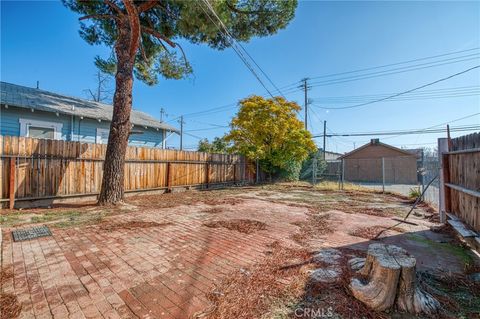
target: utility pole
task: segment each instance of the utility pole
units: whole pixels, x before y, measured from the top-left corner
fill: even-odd
[[[308,82],[307,84],[308,78],[304,78],[303,80],[302,78],[303,83],[302,88],[303,86],[304,94],[304,110],[305,114],[304,121],[305,130],[308,130]]]
[[[160,122],[163,122],[164,114],[165,116],[165,111],[163,107],[162,107],[160,111]]]
[[[183,116],[184,115],[180,116],[180,122],[179,120],[180,126],[180,150],[183,150],[183,126],[184,122],[183,120]]]
[[[326,121],[324,120],[323,137],[323,160],[325,160],[326,146]]]

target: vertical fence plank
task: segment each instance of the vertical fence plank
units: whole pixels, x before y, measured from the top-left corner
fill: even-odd
[[[14,208],[15,196],[15,185],[16,161],[16,157],[11,157],[10,159],[10,163],[9,182],[9,208],[12,209]]]
[[[9,165],[9,158],[0,158],[0,196],[5,199],[33,198],[43,198],[47,196],[60,196],[90,194],[96,194],[100,193],[103,171],[103,162],[106,150],[106,145],[100,144],[89,144],[70,141],[38,139],[20,137],[0,136],[0,155],[15,156],[14,166]],[[234,182],[247,180],[252,181],[249,165],[249,161],[238,155],[214,154],[195,152],[134,147],[127,147],[124,183],[126,190],[152,189],[161,187],[165,187],[171,191],[173,187],[178,186],[204,185],[208,187],[215,183]],[[14,191],[10,192],[10,171],[12,166],[15,170],[13,175],[14,181]]]

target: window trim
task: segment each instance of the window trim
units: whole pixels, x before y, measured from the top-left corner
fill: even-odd
[[[102,142],[102,134],[100,133],[108,132],[108,136],[110,132],[110,129],[104,128],[96,128],[96,136],[95,143],[98,144],[107,144],[108,142],[108,140],[103,143]]]
[[[63,123],[46,121],[37,120],[21,118],[19,119],[20,127],[20,136],[29,137],[29,132],[28,128],[31,126],[36,127],[47,128],[51,129],[52,127],[54,130],[54,139],[57,140],[61,140],[62,138],[62,133]]]

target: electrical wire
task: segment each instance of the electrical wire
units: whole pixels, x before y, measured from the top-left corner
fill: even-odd
[[[309,84],[313,87],[324,86],[343,83],[374,78],[397,74],[419,70],[440,66],[449,65],[455,63],[477,60],[478,62],[480,55],[476,55],[475,57],[464,59],[448,62],[434,64],[432,65],[424,66],[416,65],[419,67],[413,66],[405,67],[396,69],[381,71],[342,78],[328,80],[316,82],[312,82]]]
[[[474,48],[446,53],[438,55],[431,56],[404,61],[379,66],[371,67],[349,71],[331,74],[323,75],[322,76],[310,77],[310,79],[324,78],[329,77],[348,74],[355,73],[377,69],[404,64],[415,62],[422,61],[435,58],[461,53],[475,51],[479,51],[480,47],[476,47]]]
[[[405,99],[422,99],[451,97],[466,96],[474,96],[480,94],[480,86],[472,86],[468,87],[448,88],[442,89],[428,90],[424,90],[409,94],[400,98]],[[362,102],[362,101],[385,97],[395,94],[396,93],[382,93],[380,94],[357,95],[345,96],[319,97],[315,98],[311,98],[312,101],[318,101],[324,103],[347,103]]]
[[[206,6],[208,10],[212,13],[215,18],[219,21],[220,25],[216,23],[210,15],[204,8],[201,4],[200,6],[207,16],[215,25],[219,30],[221,34],[225,36],[233,50],[235,51],[242,61],[256,78],[272,98],[274,98],[273,94],[270,91],[261,79],[254,69],[249,63],[241,51],[234,44],[238,43],[235,39],[230,33],[217,14],[214,9],[208,1],[209,0],[201,0]],[[258,65],[248,53],[247,53],[254,63],[258,68]],[[259,68],[264,75],[266,74],[260,67]],[[267,75],[266,77],[271,81]],[[274,85],[275,89],[277,87]]]
[[[472,67],[443,78],[428,83],[402,92],[393,94],[386,97],[374,100],[367,102],[354,105],[341,107],[326,107],[315,105],[318,107],[324,109],[331,109],[335,110],[356,108],[380,102],[387,100],[416,91],[429,86],[442,82],[461,75],[471,71],[475,69],[480,68],[480,64],[476,66]]]
[[[343,136],[341,137],[350,136],[372,136],[377,135],[375,136],[386,135],[401,135],[416,134],[420,134],[441,133],[446,132],[446,128],[442,128],[438,129],[419,129],[415,130],[393,131],[383,131],[361,132],[345,133],[329,134],[325,135],[328,137],[333,136]],[[466,126],[451,127],[450,130],[452,132],[471,131],[475,130],[480,129],[480,125],[464,125]],[[314,138],[323,137],[323,134],[317,134],[313,136]]]

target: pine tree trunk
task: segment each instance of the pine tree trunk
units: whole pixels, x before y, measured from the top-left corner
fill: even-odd
[[[131,40],[131,32],[127,21],[118,21],[118,36],[115,49],[117,60],[117,70],[115,78],[116,85],[113,102],[113,112],[103,171],[103,179],[98,204],[102,205],[109,204],[115,204],[123,201],[124,193],[124,171],[126,150],[128,145],[128,140],[131,128],[130,116],[132,105],[132,97],[133,77],[134,57],[131,56],[129,48]]]

